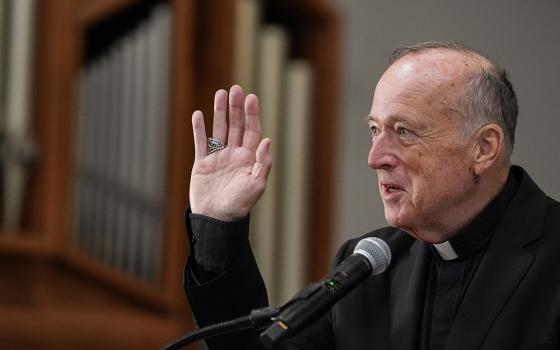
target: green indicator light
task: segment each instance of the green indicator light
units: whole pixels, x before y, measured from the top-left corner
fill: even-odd
[[[328,283],[330,286],[334,286],[335,284],[331,279]]]

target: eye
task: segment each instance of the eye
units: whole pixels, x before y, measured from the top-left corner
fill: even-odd
[[[398,127],[396,131],[397,134],[400,139],[405,143],[412,143],[416,137],[416,134],[409,130],[409,129],[402,127]]]
[[[400,126],[397,130],[397,134],[400,136],[405,136],[412,133],[411,132],[411,131],[405,128],[401,127]]]
[[[372,136],[376,136],[380,133],[380,129],[376,126],[375,125],[371,125],[370,128]]]

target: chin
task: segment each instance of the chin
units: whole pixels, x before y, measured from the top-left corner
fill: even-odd
[[[416,230],[411,219],[405,215],[402,215],[402,213],[392,213],[385,211],[385,218],[387,222],[390,226],[395,227],[401,230],[406,232],[415,238],[419,240],[425,241],[429,241],[428,237],[424,237],[421,233]]]
[[[403,216],[402,213],[397,213],[385,210],[385,218],[387,222],[389,225],[403,230],[409,232],[410,227],[411,228],[409,220],[407,220],[406,216]]]

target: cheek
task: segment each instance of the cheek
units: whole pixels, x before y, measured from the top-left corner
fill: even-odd
[[[436,156],[420,151],[410,155],[405,161],[407,174],[412,186],[412,190],[414,191],[426,186],[433,179],[434,175],[437,175],[437,169],[439,165]]]
[[[415,205],[420,206],[425,202],[430,202],[434,200],[445,202],[450,200],[456,191],[461,191],[464,187],[469,178],[469,164],[463,156],[456,151],[447,149],[438,154],[428,154],[424,152],[419,152],[411,159],[408,169],[408,174],[412,187],[412,200]]]

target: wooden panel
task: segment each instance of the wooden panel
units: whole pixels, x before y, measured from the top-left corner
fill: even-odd
[[[182,272],[187,253],[187,247],[183,215],[187,203],[190,172],[194,156],[192,133],[190,125],[190,116],[193,106],[194,67],[193,62],[194,22],[194,2],[190,0],[175,0],[171,2],[174,14],[173,21],[173,70],[171,86],[171,119],[170,123],[167,189],[166,197],[168,210],[165,220],[167,224],[166,231],[166,239],[164,247],[164,261],[162,273],[162,284],[164,296],[168,303],[168,312],[173,313],[183,310],[186,303],[186,299],[182,286]]]
[[[162,299],[162,294],[160,288],[148,284],[136,279],[132,278],[125,273],[103,264],[85,254],[73,250],[68,252],[59,260],[67,266],[67,267],[88,278],[94,283],[101,285],[116,293],[125,295],[132,301],[147,308],[151,308],[160,312],[166,309],[165,303]]]
[[[322,1],[306,0],[279,0],[270,2],[269,19],[285,24],[291,30],[293,41],[292,49],[295,56],[306,58],[311,62],[315,72],[315,94],[313,102],[312,141],[312,180],[308,195],[311,199],[309,211],[311,216],[308,228],[308,258],[308,281],[316,281],[323,277],[329,269],[332,261],[331,248],[332,227],[334,187],[333,177],[336,165],[333,161],[337,146],[337,123],[339,92],[338,84],[339,50],[339,26],[337,14]]]
[[[131,349],[153,349],[158,348],[184,333],[188,325],[184,318],[167,317],[139,306],[125,294],[120,295],[82,275],[60,266],[38,260],[32,260],[15,257],[0,257],[0,305],[0,341],[5,348],[16,349],[40,348],[45,349]]]
[[[196,4],[196,21],[194,62],[196,82],[195,97],[195,107],[202,110],[206,118],[211,118],[213,111],[213,100],[215,91],[221,88],[229,89],[232,83],[233,55],[233,18],[235,11],[235,1],[228,0],[224,1],[216,1],[198,0]],[[212,123],[205,123],[208,128]],[[212,130],[207,128],[207,132]]]
[[[73,77],[77,67],[77,50],[78,31],[73,18],[74,0],[45,0],[40,3],[41,7],[38,32],[36,96],[35,117],[35,128],[40,151],[34,190],[34,227],[44,236],[50,249],[60,250],[68,241],[69,207],[69,187],[71,183],[69,164],[71,146],[68,125],[72,124],[74,94]]]
[[[75,15],[76,21],[80,26],[84,28],[93,24],[97,21],[102,20],[127,6],[129,6],[138,1],[139,0],[80,0],[78,4]]]
[[[3,316],[0,320],[0,341],[6,349],[113,349],[158,349],[182,333],[184,329],[177,322],[162,320],[160,318],[139,313],[122,313],[107,311],[102,312],[94,310],[66,309],[35,309],[31,312],[22,313],[21,310],[7,307],[0,310]]]
[[[310,261],[310,270],[309,275],[311,280],[317,280],[323,277],[328,270],[332,261],[331,250],[331,243],[333,220],[334,174],[337,164],[333,161],[337,148],[337,123],[339,92],[338,88],[339,46],[339,39],[336,21],[333,17],[329,17],[321,27],[308,32],[302,40],[304,53],[314,64],[316,71],[316,86],[318,86],[314,100],[315,110],[313,124],[316,132],[313,136],[314,151],[315,155],[312,166],[313,172],[313,179],[311,188],[312,196],[310,235],[309,239],[313,248],[309,253]]]
[[[23,231],[15,233],[4,232],[0,233],[0,255],[18,255],[30,257],[44,258],[53,257],[53,251],[49,249],[42,238],[36,234]]]

